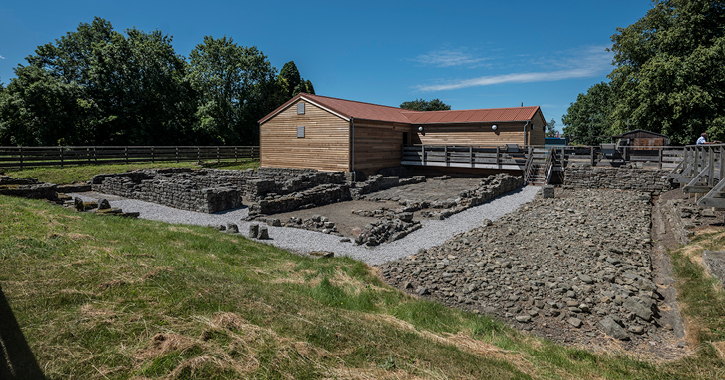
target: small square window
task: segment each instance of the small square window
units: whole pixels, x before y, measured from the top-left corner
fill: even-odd
[[[305,127],[303,126],[298,126],[297,129],[297,138],[304,138],[305,136]]]
[[[304,103],[301,103],[297,104],[297,114],[300,115],[304,115],[305,113],[305,105]]]

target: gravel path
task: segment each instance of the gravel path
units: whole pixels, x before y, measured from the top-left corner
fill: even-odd
[[[400,240],[372,248],[341,241],[340,237],[300,229],[280,227],[268,227],[271,240],[261,241],[296,253],[307,253],[317,251],[333,252],[338,256],[348,256],[371,265],[377,265],[415,254],[421,249],[426,249],[440,245],[457,234],[468,231],[482,225],[486,218],[494,221],[533,199],[541,187],[527,186],[481,205],[467,210],[443,220],[434,220],[422,221],[423,227]],[[74,197],[78,196],[85,201],[105,198],[109,200],[112,207],[120,208],[125,212],[140,212],[140,218],[178,224],[205,225],[217,225],[233,223],[238,225],[242,235],[248,236],[248,226],[252,223],[241,220],[249,214],[247,208],[243,208],[214,214],[209,214],[180,210],[165,206],[142,201],[92,193],[69,194]]]

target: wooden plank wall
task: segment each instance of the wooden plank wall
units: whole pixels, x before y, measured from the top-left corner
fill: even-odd
[[[411,131],[409,125],[400,125],[354,120],[354,158],[355,162],[354,166],[354,170],[363,172],[369,175],[382,168],[396,167],[401,165],[403,137],[403,132]]]
[[[437,145],[472,145],[495,146],[502,146],[507,143],[514,143],[524,146],[524,133],[523,128],[526,123],[495,123],[499,128],[495,131],[491,130],[492,123],[481,124],[454,125],[423,125],[424,133],[418,132],[417,127],[414,131],[412,142],[414,144]]]
[[[300,100],[267,121],[260,126],[260,167],[296,168],[307,168],[325,171],[349,171],[349,122],[329,112],[304,101]],[[305,103],[305,115],[297,115],[297,103]],[[297,138],[297,126],[305,126],[305,138]]]
[[[546,122],[542,114],[537,112],[532,120],[531,124],[534,125],[533,130],[529,129],[529,134],[527,143],[528,145],[543,146],[545,145],[545,136]]]

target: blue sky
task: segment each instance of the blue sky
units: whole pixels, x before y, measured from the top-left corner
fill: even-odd
[[[490,108],[529,105],[540,105],[547,120],[554,118],[561,130],[560,118],[579,93],[604,80],[611,69],[611,53],[605,52],[617,27],[626,27],[641,18],[651,7],[650,0],[476,1],[313,1],[134,1],[41,1],[7,1],[0,4],[0,80],[6,84],[14,77],[13,69],[40,45],[50,42],[77,28],[79,23],[91,23],[94,16],[106,18],[118,32],[133,27],[146,31],[158,30],[172,36],[176,53],[186,56],[207,34],[217,38],[227,35],[240,45],[258,47],[278,70],[288,61],[294,60],[304,78],[312,81],[317,94],[392,106],[418,98],[439,98],[456,109]]]

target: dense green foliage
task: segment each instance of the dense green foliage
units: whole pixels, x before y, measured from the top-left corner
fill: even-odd
[[[566,114],[562,116],[562,121],[565,126],[563,129],[564,134],[572,136],[571,142],[577,144],[591,145],[605,141],[609,141],[607,134],[611,133],[610,126],[612,125],[611,116],[612,108],[611,104],[612,96],[611,97],[612,90],[609,84],[605,82],[601,82],[589,88],[586,94],[578,94],[576,102],[571,104]]]
[[[553,118],[548,122],[546,124],[546,131],[545,136],[548,137],[555,137],[556,135],[556,123],[554,119]]]
[[[38,47],[33,55],[26,58],[28,64],[15,69],[16,75],[4,89],[0,84],[0,145],[139,145],[218,144],[252,145],[258,142],[258,120],[290,98],[293,92],[282,86],[285,81],[258,48],[239,46],[230,38],[215,39],[209,35],[191,51],[189,62],[174,50],[171,37],[156,30],[149,33],[133,28],[119,34],[106,19],[96,18],[91,24],[81,23],[76,31],[70,32],[55,41]],[[293,61],[289,63],[299,77],[295,88],[314,92],[311,81],[302,81]]]
[[[446,104],[437,98],[430,101],[427,101],[421,98],[411,101],[404,102],[400,105],[400,109],[401,108],[418,111],[429,111],[450,110],[451,106]]]
[[[609,74],[609,94],[592,94],[593,88],[571,105],[563,120],[566,126],[565,133],[593,135],[599,133],[611,135],[623,133],[630,129],[644,129],[668,135],[674,144],[693,144],[701,132],[707,132],[712,139],[723,139],[725,135],[725,29],[725,0],[656,0],[646,15],[635,23],[625,28],[619,28],[612,37],[615,69]],[[584,101],[586,105],[578,106],[579,101]]]

